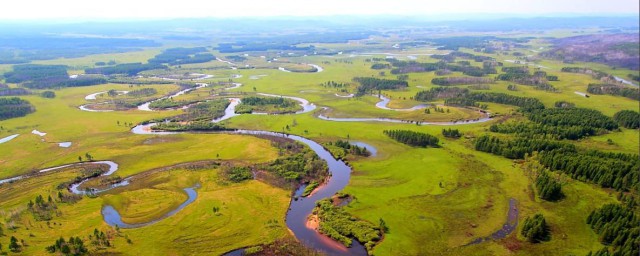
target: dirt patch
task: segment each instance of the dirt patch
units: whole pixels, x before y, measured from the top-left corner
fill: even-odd
[[[151,145],[165,143],[173,142],[177,142],[182,140],[182,138],[173,137],[161,136],[157,136],[150,138],[146,139],[143,141],[142,142],[143,145]]]

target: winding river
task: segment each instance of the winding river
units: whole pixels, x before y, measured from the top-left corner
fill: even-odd
[[[200,187],[197,185],[194,187],[184,189],[188,197],[188,199],[181,204],[175,209],[165,214],[158,218],[148,222],[142,223],[131,224],[123,222],[121,216],[117,210],[110,205],[106,205],[102,207],[101,213],[105,222],[110,225],[115,227],[124,228],[137,228],[147,226],[158,222],[174,215],[196,200],[197,196],[196,188]]]
[[[307,226],[307,218],[312,212],[317,201],[332,196],[343,189],[348,184],[352,170],[347,164],[340,160],[335,159],[324,147],[314,141],[300,136],[268,131],[240,130],[219,133],[224,133],[244,135],[255,135],[287,138],[304,144],[310,147],[322,160],[326,161],[330,177],[327,182],[308,197],[296,197],[300,189],[295,193],[291,200],[289,209],[286,215],[286,225],[293,233],[297,239],[307,246],[324,252],[330,255],[367,255],[366,249],[354,240],[352,247],[348,248],[313,229]],[[123,222],[121,216],[112,206],[106,205],[102,208],[101,212],[106,223],[123,228],[136,228],[152,224],[175,214],[195,200],[197,196],[196,187],[184,189],[189,198],[177,208],[157,219],[146,223],[131,224]],[[91,189],[81,190],[80,186],[89,179],[71,185],[69,190],[75,194],[96,193],[104,192],[114,188],[128,185],[131,178],[130,176],[121,182],[102,190]],[[318,118],[333,121],[356,121],[360,122],[377,121],[400,123],[409,123],[408,121],[380,118],[331,118],[319,114]],[[176,134],[182,132],[172,132],[154,131],[150,128],[156,123],[135,126],[131,131],[135,134],[146,135],[159,135]],[[302,98],[260,93],[258,95],[273,97],[282,97],[292,99],[300,102],[303,110],[296,112],[297,114],[310,112],[316,109],[315,105]],[[219,122],[235,116],[235,107],[242,101],[238,98],[232,98],[230,104],[225,110],[225,115],[211,122]],[[485,122],[491,119],[485,112],[485,117],[474,120],[455,122],[421,122],[421,124],[442,125],[450,125]],[[108,161],[99,161],[90,164],[109,164],[109,170],[101,176],[108,176],[117,171],[118,167],[116,163]],[[198,87],[186,89],[172,95],[161,98],[171,98],[208,85],[204,83]],[[366,147],[374,156],[377,152],[374,147],[363,143],[353,142],[353,144]],[[40,172],[47,172],[77,164],[69,164],[40,170]],[[381,97],[382,101],[375,105],[380,108],[385,108],[390,99]],[[24,178],[30,176],[21,176],[4,180],[0,180],[0,184]],[[149,111],[149,102],[137,107],[141,110]],[[418,109],[423,107],[419,105],[412,109]]]
[[[206,87],[209,85],[205,83],[197,83],[196,85],[198,86],[190,88],[189,88],[181,90],[173,94],[168,96],[162,97],[158,99],[144,103],[138,106],[138,110],[145,111],[154,111],[150,108],[150,104],[154,102],[166,99],[170,99],[187,93],[201,88]]]
[[[483,112],[483,117],[477,119],[471,120],[467,120],[444,122],[440,122],[412,121],[395,119],[387,118],[336,118],[330,117],[320,114],[316,117],[323,120],[341,122],[378,122],[401,123],[418,123],[421,125],[440,125],[444,126],[455,125],[472,124],[486,122],[492,120],[489,114]],[[327,110],[329,108],[323,107],[323,110]]]
[[[300,142],[308,146],[317,154],[319,158],[327,162],[330,178],[326,184],[320,187],[311,195],[304,198],[292,199],[286,217],[286,222],[287,226],[293,233],[297,239],[307,246],[320,250],[330,255],[366,255],[366,249],[358,243],[354,242],[352,247],[348,248],[311,228],[307,227],[307,218],[312,212],[316,201],[333,196],[337,192],[343,189],[348,184],[351,173],[351,168],[341,160],[337,160],[324,147],[312,140],[299,136],[267,131],[241,130],[226,133],[246,135],[256,135],[287,138],[296,141]],[[150,129],[154,124],[139,125],[132,129],[134,134],[157,135],[168,134],[163,132],[156,132]]]
[[[415,106],[411,108],[401,109],[396,109],[390,108],[387,106],[389,103],[391,99],[388,98],[382,95],[377,96],[383,101],[376,103],[376,107],[381,109],[397,111],[412,111],[426,108],[429,105],[425,104],[420,104]]]

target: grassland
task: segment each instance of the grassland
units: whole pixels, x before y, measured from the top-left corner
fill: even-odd
[[[518,162],[473,150],[473,138],[486,132],[489,123],[456,125],[465,136],[456,140],[441,136],[442,126],[365,122],[348,123],[324,121],[315,117],[316,112],[294,115],[240,115],[224,122],[228,127],[277,131],[300,135],[320,142],[341,139],[365,142],[377,148],[377,157],[350,159],[354,174],[344,191],[356,199],[346,207],[349,213],[373,223],[383,218],[390,230],[372,252],[376,255],[549,255],[553,254],[582,255],[602,247],[595,234],[584,221],[590,211],[606,203],[617,200],[611,191],[567,178],[564,190],[567,198],[555,203],[541,201],[534,196],[529,178],[524,174]],[[193,171],[177,169],[155,173],[128,186],[94,198],[84,198],[77,203],[60,205],[61,216],[55,217],[52,224],[34,220],[28,213],[23,213],[16,230],[7,230],[0,243],[8,244],[8,235],[25,239],[24,254],[46,254],[44,247],[53,243],[53,239],[78,235],[85,238],[96,228],[113,232],[115,246],[99,252],[133,255],[219,254],[241,247],[271,242],[289,234],[284,223],[290,192],[256,181],[233,184],[221,184],[217,169]],[[124,178],[152,169],[193,161],[214,159],[246,163],[268,162],[279,156],[268,140],[247,136],[216,134],[185,134],[162,136],[134,135],[127,124],[180,114],[180,110],[146,112],[135,110],[99,113],[80,111],[77,107],[88,102],[83,98],[88,94],[111,89],[128,90],[128,85],[107,84],[97,86],[60,89],[55,99],[45,99],[35,95],[21,96],[36,106],[37,111],[25,117],[1,121],[0,137],[21,133],[16,139],[0,145],[0,178],[12,177],[42,168],[75,162],[89,152],[95,159],[116,161],[120,166],[117,174]],[[215,85],[180,96],[175,100],[206,100],[221,92],[246,93],[258,92],[301,97],[317,105],[330,108],[332,117],[381,117],[427,121],[448,121],[461,118],[476,118],[478,113],[453,107],[449,113],[400,112],[376,108],[377,97],[343,98],[334,96],[338,91],[320,86],[327,81],[350,83],[354,75],[394,79],[388,72],[385,76],[370,68],[369,56],[344,55],[288,57],[288,68],[309,68],[294,63],[316,63],[325,69],[319,73],[290,73],[277,70],[279,63],[270,63],[258,56],[251,56],[242,64],[261,68],[231,70],[227,64],[220,62],[182,65],[176,72],[195,72],[215,75],[208,82],[227,81],[235,73],[243,76],[232,80],[243,84],[240,88],[226,91]],[[588,83],[597,82],[589,76],[559,72],[566,64],[542,59],[538,64],[548,67],[547,73],[560,76],[560,82],[551,82],[560,92],[545,92],[520,84],[517,91],[507,90],[508,82],[492,83],[490,91],[538,98],[549,108],[558,100],[573,102],[580,107],[596,109],[609,116],[622,109],[638,110],[638,101],[607,95],[578,96],[574,91],[585,92]],[[53,195],[57,184],[75,177],[78,171],[68,170],[0,186],[1,224],[7,226],[12,211],[21,209],[38,194]],[[540,244],[527,244],[517,231],[504,239],[464,247],[475,238],[487,236],[501,228],[507,218],[508,204],[510,198],[517,199],[520,218],[543,212],[552,229],[552,241]],[[99,210],[108,203],[119,211],[126,222],[144,222],[155,219],[174,208],[187,198],[182,189],[200,184],[197,200],[174,216],[144,228],[116,231],[103,222]],[[638,154],[639,130],[622,130],[577,141],[577,145],[611,151]],[[123,54],[94,55],[81,58],[42,61],[47,64],[60,63],[72,66],[76,73],[98,61],[141,62],[158,53],[158,48]],[[416,92],[434,87],[430,82],[436,75],[429,73],[409,73],[409,88],[398,91],[384,91],[391,99],[390,108],[407,108],[423,103],[412,100]],[[382,130],[407,129],[439,136],[442,147],[425,149],[406,146],[386,137]],[[598,64],[577,63],[570,66],[587,66],[624,77],[634,71],[614,69]],[[401,52],[390,48],[384,50],[401,58],[413,54],[443,52],[427,48]],[[516,111],[512,106],[490,103],[488,109],[490,113],[508,114]],[[354,49],[352,44],[321,44],[316,46],[343,50]],[[150,85],[163,93],[176,89],[176,85]],[[73,141],[71,148],[62,148],[53,142]],[[433,62],[438,60],[419,54],[418,61]],[[43,138],[30,133],[33,129],[48,133]],[[361,44],[363,50],[380,51]],[[213,206],[222,209],[216,215]],[[374,55],[383,59],[387,54]]]

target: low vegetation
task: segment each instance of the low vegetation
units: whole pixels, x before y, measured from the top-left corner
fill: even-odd
[[[375,245],[381,238],[382,234],[378,226],[368,222],[355,218],[341,208],[333,205],[331,199],[324,199],[317,202],[313,213],[319,218],[319,225],[318,230],[322,233],[347,246],[351,246],[352,242],[350,238],[354,238],[365,246],[368,250],[372,250]]]

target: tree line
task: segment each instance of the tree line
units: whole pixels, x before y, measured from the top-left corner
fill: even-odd
[[[636,88],[631,88],[627,86],[614,84],[589,84],[587,88],[588,93],[601,95],[606,94],[625,97],[636,100],[640,100],[640,91]]]
[[[424,133],[407,130],[384,130],[383,133],[389,137],[397,141],[411,146],[420,147],[438,147],[439,139],[432,135]]]
[[[118,64],[114,66],[104,67],[91,68],[85,69],[85,74],[101,74],[105,75],[122,74],[126,75],[133,76],[143,71],[156,69],[165,70],[169,68],[165,65],[156,63],[149,63],[145,64],[141,63],[124,63],[122,64]]]
[[[440,77],[436,78],[432,78],[431,83],[435,85],[445,86],[458,85],[479,84],[483,84],[494,83],[494,79],[475,77]]]
[[[215,56],[210,53],[206,53],[207,49],[204,47],[200,47],[186,48],[181,47],[177,48],[172,48],[164,50],[163,52],[148,60],[149,63],[161,64],[165,63],[171,65],[176,65],[194,63],[203,63],[215,60]]]
[[[612,188],[621,191],[629,191],[631,190],[640,191],[640,160],[637,155],[624,154],[618,153],[609,153],[598,151],[584,151],[566,150],[553,150],[541,152],[539,161],[543,165],[553,171],[559,171],[564,173],[576,180],[592,182],[606,188]]]
[[[488,135],[484,135],[477,138],[474,145],[476,150],[503,156],[512,159],[521,159],[535,151],[539,152],[539,162],[545,167],[553,171],[562,172],[576,180],[592,182],[606,188],[611,188],[622,191],[640,191],[640,175],[637,170],[640,169],[640,158],[636,155],[616,153],[608,153],[594,150],[590,151],[578,150],[573,144],[545,139],[532,139],[520,137],[513,139],[502,139]]]
[[[24,88],[12,88],[5,84],[0,83],[0,96],[16,96],[32,94],[30,93],[32,92]]]

